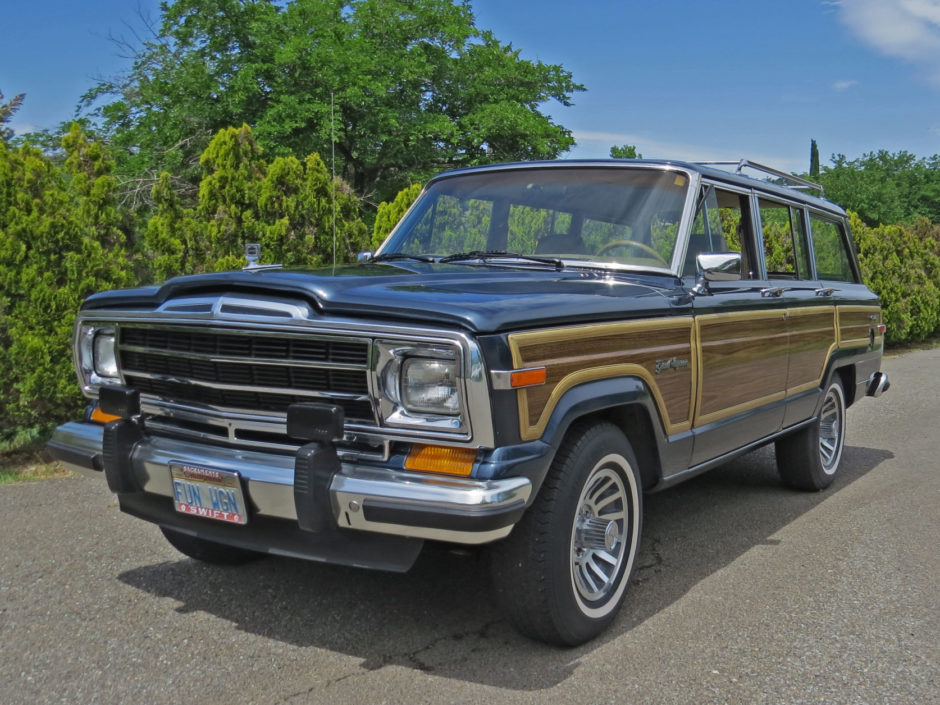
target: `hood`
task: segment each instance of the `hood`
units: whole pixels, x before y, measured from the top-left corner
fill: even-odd
[[[218,294],[250,294],[302,299],[310,304],[319,316],[391,320],[458,327],[479,333],[494,332],[590,320],[614,320],[642,311],[644,316],[667,314],[687,298],[679,280],[672,277],[580,269],[553,270],[501,266],[397,262],[328,269],[256,269],[173,278],[161,286],[106,292],[88,297],[84,310],[151,310],[174,298]]]

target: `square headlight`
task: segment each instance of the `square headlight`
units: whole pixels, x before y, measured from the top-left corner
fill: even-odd
[[[449,360],[415,357],[408,357],[403,362],[400,376],[401,392],[401,403],[408,411],[422,413],[449,415],[459,414],[460,402],[456,361]]]
[[[114,378],[118,378],[118,367],[115,349],[115,336],[113,331],[101,331],[96,334],[94,338],[93,351],[93,364],[94,370],[100,377]]]
[[[380,423],[385,427],[453,434],[469,432],[465,380],[463,376],[461,350],[455,345],[417,341],[378,340],[375,344],[375,386]]]
[[[83,388],[96,387],[103,383],[112,383],[120,380],[116,350],[116,336],[114,327],[100,327],[93,325],[81,325],[78,333],[77,358],[76,362]]]

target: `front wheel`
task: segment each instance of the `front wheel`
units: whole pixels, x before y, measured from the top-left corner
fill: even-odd
[[[827,389],[820,412],[812,424],[795,433],[777,440],[775,445],[778,471],[785,483],[797,489],[817,491],[827,488],[834,480],[840,464],[844,443],[846,424],[846,408],[845,395],[838,377],[832,381]]]
[[[642,519],[642,490],[636,458],[625,435],[611,423],[599,423],[573,428],[558,453],[535,502],[506,540],[492,549],[492,569],[496,595],[509,619],[527,636],[553,644],[572,646],[588,641],[604,630],[615,618],[632,575],[640,539]]]

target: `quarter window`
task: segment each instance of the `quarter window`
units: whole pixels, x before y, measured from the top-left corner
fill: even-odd
[[[811,213],[810,220],[814,251],[819,279],[852,282],[857,281],[851,263],[846,235],[843,227],[836,222]]]

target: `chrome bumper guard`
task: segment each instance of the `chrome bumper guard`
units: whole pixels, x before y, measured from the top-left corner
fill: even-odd
[[[343,461],[329,488],[334,520],[339,528],[466,544],[480,544],[506,537],[523,512],[532,490],[530,479],[514,477],[497,480],[478,480],[414,473]],[[135,446],[130,459],[133,474],[145,492],[172,498],[171,462],[234,471],[241,475],[248,500],[259,515],[297,521],[293,486],[294,456],[214,446],[158,436],[147,436]],[[70,422],[57,428],[47,446],[52,454],[70,469],[88,476],[102,477],[103,427],[92,423]]]
[[[885,392],[890,388],[890,383],[887,374],[879,371],[872,374],[867,387],[867,395],[876,398]]]

